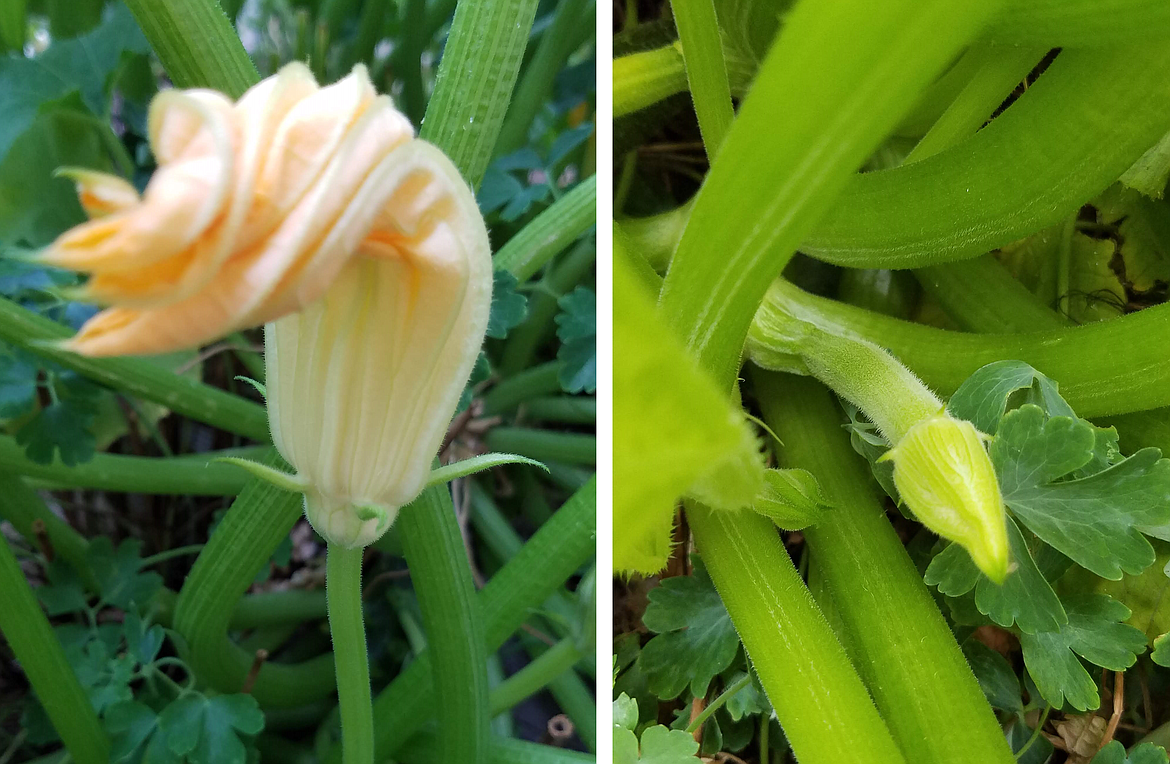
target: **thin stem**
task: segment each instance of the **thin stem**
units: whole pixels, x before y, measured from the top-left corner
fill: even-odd
[[[175,548],[141,559],[141,568],[149,567],[174,558],[188,555],[197,554],[204,548],[205,544],[194,544]]]
[[[713,0],[670,0],[679,36],[689,86],[708,158],[714,160],[734,117],[726,67],[724,62],[722,41]]]
[[[533,660],[502,683],[490,695],[490,714],[494,716],[517,705],[525,699],[538,692],[563,673],[572,670],[573,664],[583,656],[573,639],[565,638]]]
[[[1046,704],[1043,712],[1037,724],[1028,740],[1025,743],[1015,754],[1016,760],[1020,760],[1037,741],[1041,737],[1043,728],[1052,709],[1051,705]]]
[[[15,655],[41,704],[70,753],[79,764],[105,764],[108,760],[109,742],[85,691],[82,687],[6,540],[0,535],[0,630]]]
[[[410,506],[403,509],[400,520],[404,549],[426,630],[440,729],[447,731],[440,741],[441,754],[439,761],[445,764],[479,764],[485,760],[490,723],[485,649],[480,611],[475,600],[475,589],[462,537],[447,488],[441,486],[427,489]]]
[[[333,643],[341,720],[342,751],[344,764],[372,764],[374,757],[373,713],[365,630],[362,611],[361,582],[363,548],[346,549],[335,544],[328,544],[326,558],[326,586],[330,631]]]
[[[709,718],[733,696],[751,683],[752,679],[751,674],[747,673],[742,677],[724,690],[718,697],[704,708],[688,725],[685,730],[688,733],[693,733],[699,729],[705,721]]]

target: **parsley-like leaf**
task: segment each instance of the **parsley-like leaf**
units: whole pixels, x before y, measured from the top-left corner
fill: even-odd
[[[974,674],[990,705],[995,708],[1014,713],[1020,713],[1024,711],[1019,680],[1008,661],[999,653],[975,639],[967,639],[962,646],[962,650]]]
[[[1096,474],[1073,480],[1065,479],[1093,460],[1098,440],[1090,424],[1063,416],[1047,418],[1038,406],[1028,404],[1005,415],[990,449],[1005,503],[1032,532],[1082,566],[1103,577],[1114,580],[1120,579],[1123,572],[1138,574],[1155,560],[1154,549],[1137,528],[1153,529],[1170,523],[1170,460],[1161,459],[1158,449],[1144,449]]]
[[[1120,742],[1115,740],[1102,748],[1091,760],[1091,764],[1168,764],[1167,752],[1163,747],[1150,743],[1141,744],[1127,754],[1125,747]]]
[[[22,414],[32,407],[37,388],[38,367],[24,359],[15,355],[2,355],[0,359],[0,417],[9,418]]]
[[[1068,620],[1056,594],[1037,566],[1019,528],[1011,518],[1007,518],[1007,528],[1014,570],[1000,586],[981,574],[966,551],[959,544],[951,544],[933,559],[926,571],[925,580],[927,584],[937,586],[940,592],[952,597],[964,595],[972,589],[976,590],[975,603],[979,611],[1001,626],[1009,627],[1016,623],[1022,631],[1029,633],[1056,630]]]
[[[87,550],[87,556],[99,585],[103,603],[126,610],[131,610],[134,605],[141,608],[146,606],[162,584],[162,577],[151,571],[141,572],[142,562],[140,558],[141,541],[137,539],[126,539],[115,550],[109,538],[102,536],[94,539]]]
[[[615,730],[613,764],[694,764],[698,745],[690,734],[679,730],[673,730],[661,725],[654,725],[643,731],[639,753],[639,744],[633,732],[623,729]]]
[[[1124,670],[1135,664],[1137,655],[1146,649],[1146,637],[1141,631],[1124,623],[1131,613],[1125,605],[1105,595],[1093,594],[1080,594],[1067,596],[1062,601],[1069,620],[1059,631],[1019,635],[1025,664],[1043,697],[1055,707],[1062,707],[1066,702],[1081,711],[1096,709],[1100,704],[1096,683],[1082,665],[1077,655],[1097,666],[1116,671]]]
[[[557,302],[563,312],[556,316],[557,335],[562,344],[556,356],[562,364],[559,377],[562,388],[569,393],[592,392],[596,389],[596,298],[593,290],[583,287],[578,287]]]
[[[88,402],[79,399],[69,398],[56,401],[43,408],[17,431],[15,437],[18,444],[24,446],[26,455],[37,463],[48,464],[53,462],[55,453],[59,454],[60,462],[67,466],[74,466],[92,458],[95,447],[95,440],[89,428],[96,411]]]
[[[643,647],[638,663],[647,676],[650,690],[661,699],[675,698],[689,686],[694,697],[705,697],[712,678],[727,668],[736,657],[740,641],[728,614],[701,560],[694,556],[692,575],[668,578],[648,594],[650,603],[643,617],[644,624],[658,634]]]
[[[254,698],[248,694],[220,695],[208,699],[197,692],[182,696],[168,705],[160,714],[159,723],[165,735],[167,746],[174,755],[187,757],[191,764],[245,764],[248,752],[240,735],[250,736],[258,734],[264,728],[264,716]]]
[[[527,297],[515,290],[519,283],[511,272],[504,270],[496,270],[493,274],[493,287],[488,326],[486,333],[489,338],[504,339],[510,330],[524,321],[527,316]]]

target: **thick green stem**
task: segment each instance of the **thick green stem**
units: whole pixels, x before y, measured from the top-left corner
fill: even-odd
[[[83,488],[132,493],[189,495],[232,496],[238,494],[246,483],[246,474],[231,465],[213,462],[215,454],[202,454],[200,458],[154,458],[95,453],[89,461],[69,467],[58,461],[45,465],[30,459],[12,437],[0,435],[0,469],[51,482],[57,488]]]
[[[401,513],[400,522],[405,553],[425,626],[440,729],[444,731],[440,741],[441,756],[437,760],[446,764],[479,764],[485,760],[490,723],[485,643],[480,611],[475,600],[475,589],[462,537],[446,485],[428,489]]]
[[[23,308],[10,300],[0,298],[0,340],[42,357],[116,390],[135,397],[161,404],[175,412],[207,424],[260,441],[269,441],[267,414],[263,407],[219,389],[176,374],[160,365],[136,358],[90,358],[59,349],[47,343],[68,338],[72,334],[67,327]]]
[[[1015,334],[976,334],[943,330],[908,322],[805,293],[780,278],[770,288],[752,326],[747,345],[748,358],[763,368],[789,371],[791,346],[786,337],[786,328],[794,316],[829,333],[864,339],[890,351],[941,396],[949,396],[975,370],[995,360],[1021,359],[1057,381],[1066,400],[1081,416],[1092,417],[1148,410],[1170,405],[1170,364],[1166,363],[1164,348],[1170,345],[1170,305],[1156,306],[1115,319],[1063,329]]]
[[[496,427],[489,431],[484,441],[490,449],[517,454],[541,461],[549,460],[575,464],[596,464],[596,436],[575,433],[567,433],[517,427]]]
[[[1027,332],[1043,329],[1057,329],[1072,325],[1067,318],[1050,309],[1031,293],[994,257],[987,255],[979,258],[915,270],[915,274],[924,287],[956,324],[965,331],[995,333]],[[1145,447],[1156,447],[1170,454],[1170,408],[1160,408],[1154,410],[1096,418],[1100,425],[1117,427],[1122,449],[1129,454]]]
[[[464,0],[457,5],[433,92],[419,136],[435,144],[450,157],[472,188],[477,188],[489,163],[512,93],[536,11],[537,0]]]
[[[233,610],[245,591],[302,514],[303,499],[300,495],[282,491],[258,480],[251,480],[229,510],[191,569],[175,605],[173,625],[186,641],[185,657],[201,681],[222,692],[239,692],[254,659],[228,639],[229,624]],[[286,708],[307,704],[330,695],[335,687],[332,653],[294,665],[266,662],[258,674],[251,693],[263,707]],[[273,452],[264,463],[283,469],[288,468]]]
[[[854,760],[858,751],[864,750],[867,763],[906,763],[843,649],[809,594],[771,521],[757,513],[712,510],[692,502],[686,502],[687,517],[704,560],[790,742],[802,764],[835,764]]]
[[[483,398],[484,414],[489,416],[510,411],[526,401],[535,397],[549,395],[560,391],[559,375],[561,364],[557,360],[529,368],[495,385]]]
[[[754,372],[750,378],[767,422],[784,442],[777,455],[783,466],[806,469],[817,476],[833,507],[815,524],[803,532],[845,632],[843,641],[907,761],[952,764],[971,761],[1012,764],[1013,758],[994,715],[948,627],[875,494],[866,465],[852,449],[840,425],[842,412],[828,391],[817,382],[799,377]]]
[[[1066,219],[1109,186],[1170,129],[1170,116],[1159,106],[1170,98],[1170,79],[1161,75],[1170,65],[1170,44],[1146,44],[1062,51],[1042,76],[1009,108],[968,139],[929,158],[892,169],[855,175],[801,246],[801,250],[822,260],[850,267],[907,268],[975,257]]]
[[[94,592],[98,590],[97,580],[87,560],[88,541],[52,512],[38,494],[22,479],[13,475],[0,473],[0,518],[11,522],[15,529],[31,543],[36,543],[37,535],[34,525],[37,521],[41,522],[49,542],[52,546],[55,556],[65,560],[77,573],[89,591]]]
[[[535,398],[524,404],[524,415],[526,419],[540,421],[570,424],[593,424],[596,420],[596,398],[590,397],[560,395]]]
[[[550,260],[595,224],[596,175],[587,178],[539,214],[505,244],[493,258],[493,264],[496,270],[508,270],[521,282],[526,281]]]
[[[1000,46],[987,46],[972,49],[981,58],[978,70],[952,103],[905,159],[907,164],[926,158],[975,134],[1045,55],[1047,48]]]
[[[209,87],[237,98],[259,79],[259,75],[239,40],[231,21],[215,0],[127,0],[127,4],[158,56],[171,81],[179,88]]]
[[[365,630],[363,618],[361,579],[364,548],[347,549],[329,543],[326,558],[326,585],[330,631],[333,643],[341,721],[342,751],[344,764],[374,764],[374,750],[373,713]]]
[[[80,764],[107,764],[109,752],[109,741],[85,692],[72,669],[66,656],[6,540],[0,535],[0,631],[11,648],[37,696],[73,759]]]
[[[686,91],[688,87],[687,75],[680,44],[675,43],[664,47],[622,56],[613,60],[613,117],[618,118],[650,106],[675,94]],[[739,98],[745,94],[756,72],[757,64],[751,57],[725,47],[723,53],[725,68],[731,94]]]
[[[543,33],[535,51],[527,63],[501,128],[495,151],[496,156],[509,154],[527,145],[529,131],[533,121],[552,91],[556,76],[575,49],[587,38],[592,40],[594,27],[594,3],[590,0],[562,0],[556,4],[553,22]]]
[[[486,651],[495,651],[529,616],[532,608],[538,607],[595,552],[596,506],[596,479],[591,479],[550,518],[487,584],[478,594],[476,601],[484,620]],[[420,729],[434,710],[435,697],[428,651],[421,654],[375,698],[375,730],[378,761],[392,756],[410,736]],[[336,749],[324,759],[332,764],[340,761],[340,751]]]
[[[1170,5],[1160,0],[1013,0],[989,22],[980,35],[985,39],[1010,44],[1041,45],[1049,47],[1071,47],[1101,45],[1125,45],[1141,39],[1166,39],[1170,34]]]

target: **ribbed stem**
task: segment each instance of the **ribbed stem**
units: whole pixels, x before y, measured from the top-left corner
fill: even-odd
[[[326,585],[330,631],[332,639],[340,708],[343,763],[348,764],[372,764],[374,760],[373,712],[362,605],[361,573],[364,548],[347,549],[329,543],[326,556]]]
[[[107,764],[109,752],[109,741],[85,692],[72,669],[64,652],[6,540],[0,535],[0,630],[14,653],[37,696],[73,759],[80,764]]]
[[[720,31],[713,0],[670,0],[677,28],[686,71],[687,79],[707,156],[714,160],[734,117]]]
[[[479,764],[485,760],[490,723],[485,648],[482,623],[466,551],[447,487],[437,486],[428,489],[409,506],[403,509],[399,520],[406,558],[426,630],[438,720],[442,731],[439,761],[445,764]]]
[[[587,230],[595,224],[596,175],[587,178],[539,214],[505,244],[493,258],[493,265],[498,270],[508,270],[521,282],[525,282],[551,259]]]

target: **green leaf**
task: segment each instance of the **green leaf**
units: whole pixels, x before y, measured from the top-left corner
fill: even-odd
[[[1081,711],[1096,709],[1100,701],[1095,681],[1081,664],[1078,656],[1102,668],[1119,671],[1129,668],[1146,646],[1146,636],[1139,630],[1124,623],[1131,613],[1123,604],[1105,595],[1081,594],[1063,598],[1063,604],[1069,620],[1059,631],[1020,635],[1025,664],[1045,700],[1055,707],[1061,707],[1066,703]]]
[[[1022,361],[1004,360],[985,365],[969,376],[950,398],[946,409],[957,418],[971,421],[980,431],[995,436],[1013,395],[1018,391],[1026,390],[1022,400],[1016,400],[1015,404],[1030,403],[1038,406],[1050,416],[1076,417],[1075,413],[1059,394],[1057,383]]]
[[[765,484],[764,489],[752,505],[753,510],[770,518],[781,528],[788,530],[799,530],[816,523],[829,505],[815,476],[803,469],[767,469],[764,474]]]
[[[1056,630],[1068,620],[1056,594],[1037,566],[1022,534],[1015,522],[1008,518],[1007,527],[1014,568],[1002,585],[998,585],[980,573],[965,550],[957,544],[951,544],[932,560],[926,572],[925,580],[928,585],[936,585],[942,593],[953,597],[962,595],[975,588],[975,603],[979,611],[1001,626],[1007,628],[1015,624],[1024,632],[1032,633]]]
[[[562,364],[559,379],[564,390],[571,393],[587,392],[592,393],[596,388],[596,299],[594,291],[586,287],[579,287],[557,300],[562,312],[556,316],[557,336],[561,343],[557,356]]]
[[[1124,572],[1138,574],[1155,560],[1154,550],[1138,529],[1155,530],[1170,523],[1170,460],[1162,459],[1159,450],[1146,448],[1098,473],[1072,481],[1066,478],[1093,461],[1098,440],[1091,424],[1061,416],[1048,418],[1038,406],[1028,404],[1004,416],[990,450],[1006,505],[1032,532],[1082,566],[1107,579],[1118,580]]]
[[[264,716],[252,695],[218,695],[210,699],[196,692],[181,697],[167,706],[160,715],[159,722],[164,732],[169,750],[177,756],[187,756],[191,764],[244,764],[247,758],[247,749],[241,735],[249,736],[258,734],[264,727]]]
[[[1153,649],[1151,653],[1151,660],[1157,665],[1170,667],[1170,632],[1156,637],[1153,642]]]
[[[1150,743],[1145,743],[1135,747],[1128,755],[1125,747],[1118,741],[1114,740],[1102,748],[1091,760],[1091,764],[1167,764],[1168,758],[1166,750],[1161,746]]]
[[[1149,149],[1127,170],[1119,178],[1120,183],[1149,197],[1159,199],[1163,197],[1170,175],[1170,133],[1166,133],[1154,146]]]
[[[83,583],[73,568],[62,559],[58,558],[45,567],[45,571],[49,584],[35,589],[38,598],[50,616],[55,616],[73,612],[84,612],[88,606],[88,598]]]
[[[490,378],[492,374],[490,362],[486,353],[481,352],[478,356],[472,370],[468,381],[462,393],[456,409],[456,414],[466,410],[475,396],[477,387]]]
[[[150,707],[135,701],[125,701],[110,706],[103,717],[104,725],[111,738],[110,761],[117,762],[129,760],[154,733],[158,728],[158,716]]]
[[[493,275],[493,288],[488,327],[486,332],[487,336],[497,339],[504,339],[510,330],[524,321],[527,316],[527,298],[515,290],[519,282],[513,274],[506,270],[494,270]]]
[[[648,679],[650,690],[661,699],[675,698],[688,688],[694,697],[705,697],[712,678],[726,669],[735,659],[740,643],[738,635],[723,604],[700,558],[694,555],[692,575],[668,578],[648,594],[649,604],[643,617],[643,624],[658,634],[643,647],[639,662]]]
[[[39,369],[38,366],[17,355],[2,355],[0,359],[0,417],[6,418],[18,416],[29,410],[32,405],[36,394]]]
[[[108,127],[95,121],[74,95],[45,106],[26,131],[12,142],[12,148],[0,163],[0,243],[24,242],[33,246],[45,245],[67,228],[85,219],[72,184],[66,178],[53,176],[56,169],[63,166],[78,166],[111,172],[113,166],[108,158],[105,134],[112,138]]]
[[[125,539],[115,550],[109,538],[102,536],[94,539],[87,550],[87,557],[99,585],[103,602],[125,610],[131,610],[136,606],[142,608],[148,605],[162,584],[162,577],[151,571],[141,572],[141,541],[137,539]]]
[[[24,446],[26,455],[33,461],[43,464],[51,464],[57,454],[62,464],[72,466],[88,461],[93,457],[95,450],[95,439],[89,429],[95,415],[93,407],[86,402],[73,399],[61,399],[43,408],[16,431],[15,438],[18,444]]]
[[[149,664],[154,661],[165,639],[165,633],[161,625],[152,625],[144,621],[136,611],[128,611],[124,617],[123,628],[128,652],[141,664]]]
[[[639,719],[638,703],[623,692],[613,702],[612,712],[614,725],[623,729],[632,730],[637,726]]]
[[[980,686],[992,707],[1006,711],[1022,714],[1024,710],[1019,680],[1011,666],[1004,656],[975,639],[968,639],[961,644],[963,652]]]
[[[112,3],[101,25],[90,32],[75,39],[55,42],[43,53],[35,58],[9,57],[0,59],[0,113],[5,117],[0,123],[0,158],[6,156],[19,135],[31,127],[43,102],[58,99],[73,91],[79,91],[85,106],[95,114],[105,114],[108,110],[107,78],[119,66],[123,51],[150,53],[150,48],[129,11],[120,3]]]
[[[615,764],[622,762],[639,762],[643,764],[694,764],[698,746],[691,734],[678,730],[673,730],[661,725],[653,725],[642,732],[640,756],[633,759],[619,759],[615,753]]]
[[[753,672],[751,681],[727,700],[724,708],[732,721],[738,722],[747,717],[764,713],[771,714],[772,707],[761,685],[758,676]],[[742,679],[744,671],[736,671],[725,680],[725,686],[729,686]]]
[[[1094,202],[1098,212],[1098,223],[1116,227],[1124,279],[1131,289],[1140,294],[1156,290],[1159,284],[1170,284],[1170,204],[1166,200],[1156,201],[1145,197],[1137,192],[1116,184]]]

